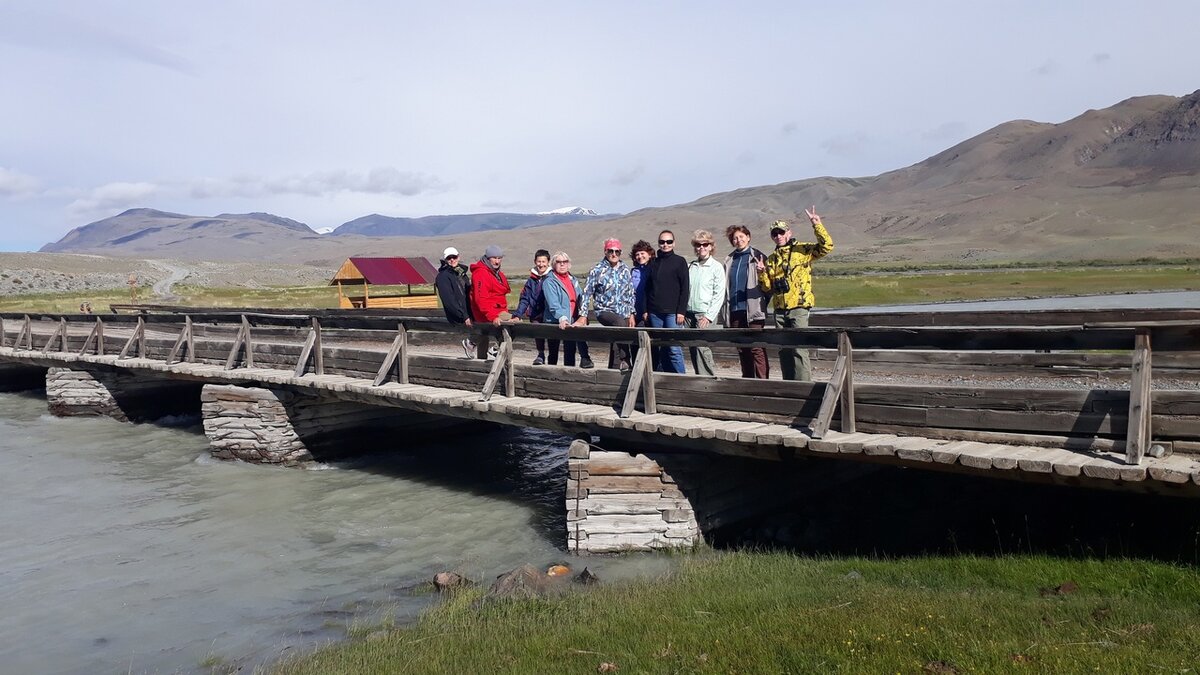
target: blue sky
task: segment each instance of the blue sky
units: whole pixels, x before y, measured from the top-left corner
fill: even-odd
[[[865,176],[905,166],[1011,118],[1055,122],[1141,94],[1183,95],[1200,88],[1193,51],[1200,2],[885,2],[390,2],[70,0],[5,0],[0,6],[0,250],[33,250],[76,227],[138,205],[197,215],[265,210],[321,229],[370,213],[404,216],[492,211],[532,212],[577,205],[612,213],[685,202],[714,192],[825,175]]]

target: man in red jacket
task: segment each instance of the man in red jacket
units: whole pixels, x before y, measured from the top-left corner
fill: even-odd
[[[507,308],[507,297],[511,289],[510,283],[501,269],[504,252],[498,245],[490,245],[485,250],[484,255],[470,266],[471,278],[470,308],[473,320],[476,324],[489,323],[499,326],[502,321],[514,320]],[[488,338],[484,335],[477,343],[477,357],[484,360],[488,354]]]

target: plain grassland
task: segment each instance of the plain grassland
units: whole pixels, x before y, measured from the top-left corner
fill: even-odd
[[[896,559],[814,559],[779,553],[730,552],[689,560],[667,578],[590,588],[556,598],[476,603],[483,591],[464,591],[431,608],[411,627],[361,629],[353,640],[283,663],[274,671],[282,675],[314,673],[512,673],[597,672],[605,662],[631,673],[934,672],[1193,672],[1200,650],[1200,577],[1193,569],[1161,563],[1130,560],[1073,560],[1036,556],[985,558],[970,556]]]
[[[815,269],[815,290],[819,307],[829,308],[967,300],[1060,296],[1147,291],[1200,290],[1200,264],[1147,265],[1113,266],[1055,267],[1030,269],[996,268],[946,271],[852,273],[842,269],[827,275],[820,264]],[[288,307],[337,308],[338,300],[336,287],[322,285],[256,288],[175,286],[170,304],[209,307]],[[107,311],[111,303],[129,303],[128,289],[114,289],[106,292],[67,292],[0,297],[0,311],[15,312],[24,311],[77,312],[80,302],[89,301],[97,312]],[[513,277],[509,306],[515,308],[524,278]],[[139,301],[149,303],[169,302],[151,297],[149,289],[139,289]],[[404,293],[404,289],[372,287],[372,295]],[[431,292],[432,288],[413,286],[413,293]]]

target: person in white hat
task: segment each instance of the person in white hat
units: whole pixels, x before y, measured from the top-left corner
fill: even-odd
[[[435,289],[443,307],[448,322],[452,324],[462,324],[470,327],[472,323],[467,299],[471,281],[467,267],[459,263],[460,254],[455,247],[447,247],[443,252],[441,263],[435,282]],[[468,359],[475,356],[476,345],[467,337],[460,342]]]

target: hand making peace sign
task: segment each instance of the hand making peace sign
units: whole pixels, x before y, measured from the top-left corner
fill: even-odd
[[[805,209],[806,214],[810,220],[814,224],[821,224],[821,217],[817,214],[816,209],[814,204],[811,209]]]

